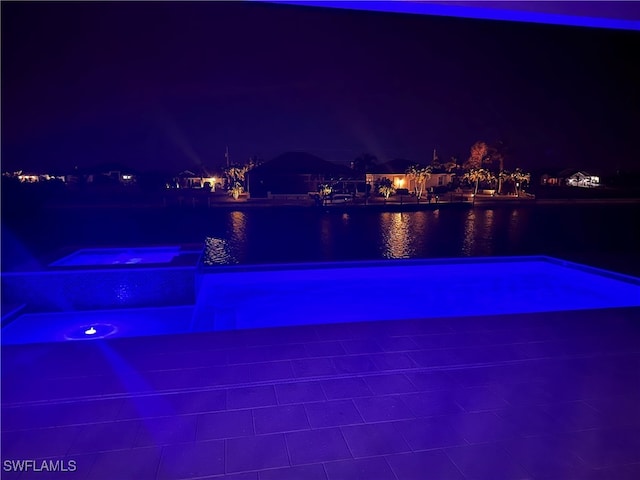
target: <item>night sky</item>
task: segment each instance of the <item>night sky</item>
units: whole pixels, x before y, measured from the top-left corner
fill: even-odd
[[[399,158],[428,163],[435,147],[443,161],[454,155],[464,161],[474,141],[501,142],[506,146],[507,168],[582,167],[604,173],[617,168],[640,168],[638,137],[640,130],[640,32],[342,10],[281,5],[234,3],[92,3],[64,3],[2,2],[2,169],[68,169],[116,161],[140,170],[157,169],[176,171],[201,165],[210,168],[223,165],[226,144],[234,161],[243,162],[252,154],[267,160],[288,150],[306,151],[332,161],[347,162],[366,151],[383,161]]]

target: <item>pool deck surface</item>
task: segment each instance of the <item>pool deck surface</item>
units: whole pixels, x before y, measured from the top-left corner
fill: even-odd
[[[230,478],[235,480],[440,479],[616,479],[640,479],[640,308],[618,309],[458,318],[323,325],[44,344],[6,346],[2,347],[2,479],[102,479],[117,480]],[[40,468],[43,459],[76,461],[75,472],[7,472],[6,460],[34,460]]]

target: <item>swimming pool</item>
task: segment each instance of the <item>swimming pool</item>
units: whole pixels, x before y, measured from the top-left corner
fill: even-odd
[[[640,306],[640,279],[547,257],[495,257],[485,258],[356,262],[286,265],[238,266],[201,266],[196,280],[197,297],[193,327],[198,330],[218,330],[311,324],[509,314]]]
[[[315,324],[440,318],[631,307],[640,307],[640,279],[548,257],[487,257],[477,258],[295,264],[206,266],[203,262],[191,271],[194,303],[190,305],[148,305],[144,308],[123,308],[120,303],[101,310],[24,313],[2,329],[2,344],[62,341],[110,337],[146,336],[204,331],[242,329]]]

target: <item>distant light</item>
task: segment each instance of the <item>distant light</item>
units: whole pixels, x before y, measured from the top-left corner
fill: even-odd
[[[97,333],[97,330],[92,326],[84,332],[87,335],[93,335]]]

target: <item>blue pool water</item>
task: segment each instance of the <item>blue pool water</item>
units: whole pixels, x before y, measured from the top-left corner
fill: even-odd
[[[108,337],[144,336],[202,331],[240,329],[313,324],[392,320],[441,318],[446,317],[511,314],[640,306],[640,279],[546,257],[506,257],[477,259],[400,260],[386,261],[273,265],[200,266],[193,270],[195,304],[154,308],[117,308],[86,311],[44,312],[23,314],[2,329],[2,344],[64,341]]]
[[[96,266],[117,265],[160,264],[169,263],[181,254],[181,247],[177,246],[172,246],[168,247],[157,247],[135,248],[125,249],[121,248],[107,249],[82,249],[75,252],[52,263],[48,266],[58,267]]]
[[[640,280],[546,257],[511,257],[507,258],[473,259],[408,260],[312,264],[292,266],[230,267],[202,267],[196,282],[198,290],[194,326],[202,330],[405,319],[421,319],[463,316],[493,315],[640,306]]]

